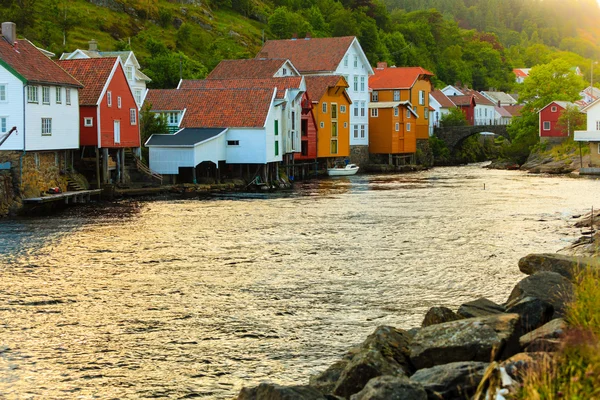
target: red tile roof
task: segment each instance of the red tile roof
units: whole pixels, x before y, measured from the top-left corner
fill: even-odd
[[[456,106],[449,97],[445,95],[442,91],[438,90],[434,90],[430,92],[431,96],[444,108],[452,108]]]
[[[314,72],[335,71],[355,38],[354,36],[348,36],[344,37],[322,38],[279,40],[270,40],[266,42],[260,52],[258,53],[257,58],[278,58],[289,59],[299,72],[303,73]]]
[[[375,75],[369,77],[369,87],[373,89],[408,89],[412,87],[421,76],[430,77],[434,75],[434,74],[420,67],[391,67],[387,68],[378,68],[374,69]]]
[[[508,111],[513,117],[516,116],[521,116],[521,111],[523,107],[523,105],[514,105],[510,106],[504,106],[504,109]]]
[[[299,89],[302,81],[302,77],[285,77],[258,79],[216,79],[194,80],[182,80],[178,89],[232,89],[236,88],[241,89],[251,89],[255,88],[266,89],[278,88],[277,98],[282,99],[284,96],[286,89]]]
[[[458,96],[449,96],[449,97],[452,101],[452,102],[458,106],[470,106],[472,101],[473,101],[473,96],[471,95],[460,95]]]
[[[77,79],[84,84],[84,88],[80,91],[79,98],[79,104],[83,106],[93,106],[98,104],[100,96],[108,80],[117,60],[116,56],[115,58],[102,58],[80,59],[57,61],[59,65]]]
[[[222,60],[208,75],[205,79],[228,79],[251,78],[273,78],[275,75],[287,60],[287,59],[274,58],[272,59],[250,59],[228,60]]]
[[[513,73],[518,77],[523,77],[523,78],[528,76],[528,73],[522,69],[513,69]],[[527,70],[529,70],[528,68]]]
[[[21,39],[16,41],[17,45],[13,47],[0,35],[0,59],[27,81],[28,84],[35,84],[56,85],[76,87],[82,87],[81,83],[79,82],[65,71],[52,60],[45,55],[29,41]]]
[[[180,127],[191,128],[207,128],[218,127],[222,128],[237,127],[264,127],[275,89],[181,89],[149,90],[144,103],[151,103],[153,111],[173,111],[187,109]]]
[[[334,87],[340,82],[341,76],[335,75],[326,75],[324,76],[306,76],[305,78],[307,90],[309,96],[313,102],[319,102],[320,100],[330,87]],[[348,84],[346,83],[345,87],[347,88]]]
[[[466,95],[472,95],[475,99],[476,104],[479,105],[496,106],[496,104],[495,103],[491,101],[480,93],[472,89],[461,88],[460,90]]]

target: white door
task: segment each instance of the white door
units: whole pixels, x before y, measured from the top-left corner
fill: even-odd
[[[115,120],[114,123],[114,142],[116,143],[120,143],[120,120]]]

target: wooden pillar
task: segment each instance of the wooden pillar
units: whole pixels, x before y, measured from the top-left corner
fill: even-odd
[[[219,161],[217,161],[215,175],[216,183],[220,183],[220,171],[219,164],[218,166]]]
[[[97,146],[96,146],[95,150],[96,154],[96,177],[97,189],[100,189],[101,187],[100,165],[100,159],[99,150]]]
[[[109,156],[108,149],[103,147],[102,173],[102,177],[103,183],[108,183],[109,179],[108,166],[108,160]]]
[[[121,183],[124,183],[125,181],[125,149],[123,148],[120,150],[121,154]]]

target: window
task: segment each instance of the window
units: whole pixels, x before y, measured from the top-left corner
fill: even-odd
[[[28,86],[27,91],[27,101],[30,103],[38,103],[38,87],[34,86]]]
[[[421,105],[425,105],[425,92],[421,90],[419,92],[419,104]]]
[[[557,107],[556,106],[552,106],[551,108],[551,112],[556,112],[557,111]]]
[[[296,120],[295,111],[292,111],[291,114],[291,129],[294,130],[295,130],[295,122]]]
[[[344,66],[347,67],[348,67],[348,63],[349,55],[345,55],[344,60]]]
[[[85,117],[87,118],[84,118],[84,126],[87,127],[92,127],[93,125],[93,118],[89,117]]]
[[[331,154],[337,154],[338,152],[338,143],[337,139],[332,139],[331,142]]]
[[[399,123],[396,123],[395,126],[395,131],[399,131]]]
[[[179,113],[176,113],[172,112],[174,113],[167,113],[167,121],[169,125],[178,125],[179,121]]]
[[[48,136],[52,134],[52,119],[50,118],[43,118],[41,119],[42,125],[42,132],[41,130],[42,135],[47,136]]]
[[[331,118],[333,119],[337,119],[337,104],[333,103],[331,105]]]
[[[358,125],[355,125],[353,126],[354,138],[358,138]]]
[[[347,128],[348,127],[348,123],[346,122],[344,122],[344,128]]]
[[[393,100],[396,101],[400,101],[400,91],[398,90],[394,90],[393,95]]]
[[[0,102],[4,102],[7,101],[7,92],[6,85],[4,84],[0,84]]]
[[[358,92],[358,76],[354,76],[354,91],[357,92]]]
[[[429,118],[429,110],[426,106],[426,108],[424,108],[424,118],[427,119]]]
[[[279,134],[278,129],[278,125],[279,121],[277,120],[275,120],[274,123],[274,134],[277,136]]]
[[[378,91],[373,91],[372,94],[372,102],[378,102]]]
[[[550,127],[550,122],[548,121],[544,121],[543,124],[543,130],[550,130],[551,126]]]
[[[332,122],[331,135],[333,137],[337,137],[338,135],[338,127],[337,122]]]
[[[359,116],[359,106],[358,104],[354,104],[353,106],[354,112],[354,116],[357,117]]]
[[[0,133],[6,133],[7,131],[7,117],[0,117]]]
[[[485,112],[485,116],[486,118],[488,113],[486,112],[488,111],[487,108],[483,111]]]
[[[110,108],[112,105],[112,95],[111,91],[108,91],[107,94],[107,104]]]
[[[130,109],[130,125],[136,125],[137,123],[137,116],[136,109]]]
[[[125,69],[126,76],[129,81],[130,79],[130,81],[134,79],[134,73],[133,66],[126,66]]]
[[[228,146],[239,146],[239,140],[228,140],[227,143]]]
[[[320,128],[324,128],[324,122],[320,122]]]
[[[42,86],[42,103],[45,104],[50,104],[50,87],[48,87],[44,86],[43,88]]]
[[[322,103],[322,113],[325,113],[323,114],[327,113],[327,103],[323,102],[325,103]]]
[[[346,113],[346,106],[344,105],[340,105],[340,112],[342,113]]]
[[[407,119],[410,119],[411,117],[411,113],[409,109],[407,109],[406,116]]]
[[[596,121],[596,131],[600,131],[600,121]]]
[[[274,150],[275,156],[278,156],[279,154],[279,142],[277,139],[274,143]]]
[[[408,123],[406,125],[406,130],[407,132],[411,130],[411,125],[412,124]]]
[[[134,92],[134,95],[136,103],[139,105],[142,103],[142,90],[138,89],[137,88]]]
[[[282,75],[286,76],[287,74],[287,70],[288,69],[284,68],[282,70]]]
[[[308,141],[302,141],[301,144],[301,155],[304,156],[308,156]]]
[[[66,88],[65,91],[65,99],[66,105],[71,105],[71,90],[70,88]]]
[[[398,107],[394,107],[394,116],[399,116],[399,111]]]
[[[378,109],[374,108],[372,109],[371,110],[371,117],[378,117]]]
[[[120,109],[122,105],[121,98],[119,95],[117,98],[117,105],[119,109]]]
[[[361,125],[360,127],[361,129],[360,128],[361,132],[361,138],[365,138],[365,125]]]
[[[366,113],[366,104],[365,102],[361,102],[361,117],[365,117]]]
[[[362,92],[366,91],[365,90],[365,78],[366,77],[362,76],[360,77],[361,91]]]
[[[62,89],[60,87],[56,87],[55,90],[56,103],[58,104],[62,103]]]

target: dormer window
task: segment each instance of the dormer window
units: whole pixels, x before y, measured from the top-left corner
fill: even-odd
[[[285,76],[287,75],[287,69],[284,67],[282,70],[282,75]]]
[[[131,81],[134,80],[134,70],[132,66],[126,66],[125,69],[127,79]]]

